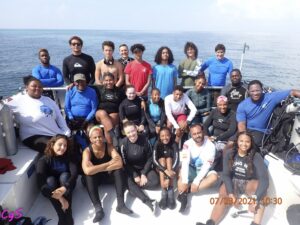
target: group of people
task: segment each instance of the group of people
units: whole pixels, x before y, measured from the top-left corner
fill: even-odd
[[[151,211],[155,210],[155,202],[142,189],[156,189],[160,184],[162,191],[158,206],[162,209],[176,209],[176,185],[178,194],[177,199],[181,204],[180,212],[184,212],[187,206],[187,196],[213,186],[220,177],[222,181],[219,191],[219,198],[232,199],[233,203],[241,194],[245,194],[256,200],[248,208],[254,214],[252,225],[257,225],[261,223],[265,206],[259,203],[266,194],[268,187],[268,176],[267,169],[259,152],[263,136],[268,131],[267,122],[277,104],[289,95],[300,97],[300,91],[294,90],[267,93],[263,93],[263,86],[259,80],[253,80],[247,85],[243,82],[240,70],[234,69],[230,60],[224,57],[225,45],[219,44],[215,47],[216,56],[202,63],[198,58],[198,51],[195,43],[187,42],[184,49],[187,58],[180,63],[178,69],[172,64],[174,59],[172,52],[168,47],[160,47],[155,57],[156,66],[152,66],[141,58],[146,48],[141,44],[133,44],[130,49],[135,59],[128,57],[128,45],[122,44],[119,48],[122,57],[118,60],[113,59],[114,43],[110,41],[104,41],[102,45],[104,58],[95,65],[93,58],[81,52],[83,42],[80,37],[74,36],[68,40],[73,53],[63,60],[63,72],[50,64],[50,57],[47,49],[40,49],[39,54],[41,64],[33,69],[32,75],[24,79],[26,93],[10,99],[7,104],[12,110],[19,125],[20,138],[25,145],[43,154],[37,165],[37,178],[39,187],[44,196],[50,200],[59,217],[59,225],[74,225],[71,206],[72,196],[78,174],[82,174],[82,181],[95,208],[94,222],[100,221],[105,215],[98,191],[98,186],[104,183],[114,183],[117,199],[117,212],[130,215],[134,212],[124,204],[124,192],[127,188],[131,194],[141,200]],[[62,85],[64,80],[67,86],[65,101],[65,121],[59,108],[52,99],[43,95],[43,86],[50,87]],[[214,207],[210,219],[205,223],[209,225],[219,224],[230,205],[220,201]],[[220,96],[213,95],[204,87],[208,86],[223,86]],[[220,174],[215,169],[217,154],[223,158]],[[231,83],[225,86],[226,74],[230,74]],[[203,72],[209,68],[208,82]],[[194,86],[186,92],[182,86]],[[148,98],[148,90],[152,82],[151,94]],[[181,85],[177,85],[177,78],[182,78]],[[211,110],[215,103],[217,108]]]

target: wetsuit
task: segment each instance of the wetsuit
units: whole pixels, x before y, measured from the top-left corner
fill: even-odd
[[[248,97],[247,90],[247,85],[242,82],[239,84],[234,86],[231,84],[229,84],[222,88],[221,93],[221,95],[226,96],[228,99],[228,108],[232,109],[235,113],[236,111],[238,106],[240,102],[241,102]]]
[[[42,65],[37,65],[37,66],[33,68],[32,73],[33,76],[40,80],[44,87],[58,87],[63,85],[64,83],[63,77],[61,71],[56,67],[52,65],[50,65],[47,67],[46,67]]]
[[[179,165],[179,151],[177,143],[171,140],[170,143],[166,145],[157,141],[154,146],[153,151],[153,162],[156,167],[157,168],[162,172],[166,171],[166,167],[162,166],[159,162],[159,159],[162,158],[172,158],[172,170],[175,171],[176,171]]]
[[[193,120],[192,123],[201,123],[203,122],[203,118],[202,114],[211,110],[212,104],[212,98],[211,94],[207,89],[203,89],[202,91],[198,93],[193,87],[192,89],[188,90],[186,94],[191,100],[194,104],[197,109],[197,111],[196,115]]]
[[[248,166],[247,163],[247,156],[241,157],[237,152],[229,151],[225,156],[223,162],[223,167],[222,180],[224,181],[227,193],[228,194],[234,194],[239,195],[245,193],[245,189],[248,181],[253,179],[258,180],[258,186],[255,193],[257,197],[257,202],[259,202],[266,193],[269,185],[269,181],[267,168],[264,163],[263,159],[259,153],[255,153],[253,160],[253,174],[248,174],[247,171]],[[229,166],[229,161],[233,153],[235,155],[233,158],[233,164],[231,169]]]
[[[126,96],[123,90],[116,87],[115,87],[112,89],[106,89],[104,86],[100,85],[96,85],[99,102],[98,109],[100,109],[106,111],[108,114],[113,113],[118,113],[119,111],[119,106],[121,103],[126,97]]]
[[[226,113],[224,114],[220,113],[219,109],[214,109],[210,114],[206,120],[204,124],[204,132],[210,136],[214,136],[215,137],[215,141],[228,141],[229,138],[235,134],[237,128],[236,115],[232,110],[228,109]],[[209,133],[209,127],[213,125],[213,131]]]
[[[124,174],[122,169],[118,169],[110,172],[110,173],[106,171],[95,173],[97,174],[91,175],[85,175],[88,193],[95,208],[101,206],[101,202],[99,198],[98,188],[99,184],[110,184],[114,182],[117,196],[118,207],[124,205],[124,182],[123,178]],[[107,143],[106,145],[105,143],[105,153],[103,157],[101,158],[97,158],[94,153],[91,144],[88,148],[91,156],[90,161],[91,161],[93,165],[99,165],[110,161],[111,160],[111,156],[109,156]]]
[[[123,68],[124,69],[125,69],[126,65],[130,62],[134,60],[133,58],[129,57],[127,59],[119,58],[118,61],[122,64]]]
[[[161,128],[165,125],[166,121],[166,117],[164,105],[164,102],[161,98],[157,104],[152,102],[152,99],[149,99],[148,103],[147,101],[147,106],[145,114],[146,119],[149,126],[150,133],[153,135],[156,135],[156,132],[155,127],[158,126]]]
[[[121,154],[126,172],[128,176],[129,180],[130,180],[136,185],[133,178],[143,175],[147,177],[148,181],[144,187],[146,189],[152,189],[158,186],[159,182],[158,175],[153,169],[152,152],[151,147],[144,135],[139,135],[137,141],[134,143],[130,142],[126,136],[121,142],[120,147]],[[131,188],[132,182],[129,182],[129,191]]]
[[[146,120],[144,111],[141,107],[141,101],[139,97],[136,97],[134,100],[124,99],[120,105],[119,108],[119,116],[121,121],[125,120],[123,119],[129,119],[127,120],[132,121],[137,125],[145,125]]]
[[[87,83],[92,84],[94,83],[95,71],[95,63],[93,58],[86,54],[82,53],[79,55],[71,55],[67,57],[63,60],[63,74],[66,85],[67,84],[73,83],[75,81],[73,79],[75,74],[80,73],[84,74],[86,78]]]
[[[36,169],[37,173],[37,180],[38,186],[44,196],[50,200],[59,218],[58,225],[72,225],[74,224],[72,216],[72,192],[75,186],[78,173],[77,165],[75,160],[71,160],[69,156],[65,155],[64,156],[50,157],[43,155],[38,161]],[[69,204],[69,208],[64,212],[61,207],[61,203],[57,200],[51,197],[54,190],[63,186],[67,189],[64,195]]]

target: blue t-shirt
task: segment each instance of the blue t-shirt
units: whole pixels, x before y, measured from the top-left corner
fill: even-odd
[[[267,125],[270,117],[275,107],[290,94],[290,90],[285,91],[281,91],[263,94],[261,98],[258,102],[253,102],[250,97],[244,100],[238,105],[237,112],[236,116],[237,122],[246,122],[247,129],[259,131],[265,133],[267,130]]]
[[[208,84],[210,86],[224,86],[226,81],[226,78],[227,74],[231,72],[233,68],[233,66],[232,62],[228,59],[224,57],[222,60],[219,60],[215,57],[211,57],[201,65],[201,67],[200,71],[204,72],[207,68],[209,69]]]
[[[155,65],[153,68],[153,72],[152,76],[155,82],[155,87],[159,89],[161,93],[160,97],[163,99],[167,96],[167,95],[172,94],[174,87],[174,78],[177,78],[178,76],[178,72],[176,67],[172,64],[167,65],[163,65],[159,64],[160,65]]]
[[[97,96],[95,91],[94,89],[90,87],[85,87],[87,88],[83,91],[79,91],[75,85],[71,90],[67,91],[65,98],[65,110],[67,117],[71,120],[75,118],[73,117],[84,117],[89,121],[93,118],[96,112],[98,104]]]
[[[37,65],[39,66],[34,67],[32,71],[32,75],[38,79],[40,80],[44,87],[55,87],[62,86],[64,83],[63,77],[61,72],[57,67],[50,65],[49,67],[45,67],[41,65]]]

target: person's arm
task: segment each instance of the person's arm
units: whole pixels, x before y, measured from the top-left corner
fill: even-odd
[[[145,152],[147,156],[147,160],[145,164],[143,169],[141,170],[141,174],[145,175],[151,170],[153,161],[152,160],[152,149],[150,144],[149,142],[144,144],[147,146],[145,146],[146,148],[146,152]]]
[[[94,89],[90,88],[89,91],[90,89],[89,98],[90,96],[91,109],[90,113],[87,115],[86,120],[87,121],[91,121],[94,117],[97,110],[98,102],[96,92]]]
[[[205,61],[204,64],[203,62],[199,71],[200,72],[198,73],[203,72],[209,67],[209,60]]]
[[[188,107],[190,110],[190,112],[187,118],[187,121],[191,122],[194,118],[197,112],[197,109],[194,104],[186,94],[183,94],[183,98],[185,98],[185,102]]]
[[[228,74],[230,74],[233,68],[233,62],[232,64],[231,60],[227,59],[229,60],[228,70]]]
[[[152,77],[152,89],[156,87],[155,85],[156,83],[157,70],[155,66],[153,66],[152,69],[153,72]]]
[[[199,73],[199,71],[201,67],[201,61],[198,59],[196,59],[196,63],[194,69],[192,70],[184,70],[187,75],[192,77],[196,77]]]
[[[178,67],[178,78],[182,78],[183,72],[183,68],[184,70],[183,65],[183,61],[181,62],[180,63]]]
[[[159,163],[158,154],[158,142],[157,140],[153,148],[153,163],[156,168],[162,172],[164,172],[166,169],[167,168],[163,166]]]
[[[139,92],[143,95],[141,96],[148,94],[146,92],[149,86],[150,86],[151,80],[151,74],[149,74],[147,80],[146,84],[145,85],[141,91]]]
[[[32,76],[33,76],[39,80],[40,80],[44,87],[48,87],[55,86],[52,84],[56,82],[56,79],[54,78],[47,77],[49,78],[43,78],[40,70],[44,69],[40,66],[37,66],[33,68],[32,72]]]
[[[233,187],[232,179],[231,174],[231,168],[229,168],[229,159],[233,153],[230,149],[225,155],[223,159],[223,166],[222,179],[225,185],[228,195],[230,194],[234,194]]]
[[[70,76],[70,72],[67,64],[68,64],[66,57],[63,61],[63,76],[64,80],[67,85],[71,84]]]
[[[116,84],[117,87],[121,87],[124,83],[125,77],[124,79],[124,74],[122,64],[118,62],[116,62],[117,70],[118,72],[116,73],[120,76],[118,76],[118,80]]]
[[[82,168],[85,175],[93,175],[97,173],[102,172],[108,171],[109,163],[110,162],[106,162],[98,165],[93,165],[91,161],[91,154],[88,146],[84,151],[82,155]]]
[[[245,126],[247,126],[246,121],[247,117],[246,119],[246,114],[243,109],[244,107],[243,102],[241,102],[238,106],[236,114],[236,118],[237,124],[238,132],[241,132],[246,131],[247,127]]]
[[[160,107],[161,107],[161,111],[160,124],[160,128],[163,128],[166,123],[166,119],[167,119],[165,111],[164,101],[162,99],[162,103]]]
[[[125,78],[125,85],[131,85],[130,80],[131,67],[132,63],[130,61],[126,66],[124,70]]]
[[[213,118],[214,114],[215,111],[213,110],[207,118],[203,125],[203,128],[206,135],[210,136],[212,135],[209,131],[209,127],[211,126],[213,122]]]
[[[113,146],[112,144],[108,144],[108,152],[112,159],[109,162],[109,166],[107,167],[107,171],[111,171],[119,169],[123,167],[123,164],[121,156],[119,154]]]
[[[182,157],[181,165],[181,169],[180,173],[183,185],[184,184],[188,184],[189,167],[190,161],[190,151],[187,144],[186,145],[186,141],[183,146],[183,148],[181,152],[181,159]]]
[[[125,101],[126,101],[128,100],[124,99],[119,106],[119,117],[121,122],[126,119],[125,112],[125,104],[126,106]]]
[[[65,101],[65,113],[67,117],[69,120],[73,120],[74,119],[73,115],[71,111],[71,95],[72,89],[67,91],[66,90]]]
[[[173,162],[172,166],[172,170],[175,171],[176,171],[178,167],[180,162],[179,155],[179,151],[178,146],[176,142],[174,142],[172,146],[172,162]]]
[[[60,110],[56,104],[53,100],[50,100],[52,104],[52,106],[55,112],[56,117],[55,118],[57,124],[63,134],[69,137],[71,136],[71,132],[67,125],[65,120],[62,115]]]
[[[258,186],[255,192],[255,194],[257,197],[257,202],[258,202],[266,195],[268,187],[269,187],[269,182],[268,171],[263,159],[260,154],[256,153],[255,154],[253,159],[253,163],[256,173],[256,174],[258,181]]]
[[[46,158],[44,155],[43,157],[39,159],[36,166],[37,182],[39,188],[45,197],[50,198],[52,195],[52,191],[47,184],[47,178],[48,176],[47,171],[47,167],[48,167],[46,162]]]
[[[55,70],[56,74],[56,78],[54,84],[53,82],[53,87],[58,87],[63,85],[64,83],[63,76],[61,72],[58,68],[54,67],[52,68]]]
[[[95,83],[95,72],[96,68],[94,60],[90,55],[89,71],[90,69],[90,79],[89,84],[92,85]]]
[[[165,112],[167,117],[169,121],[173,126],[176,130],[177,128],[178,130],[179,126],[174,117],[172,114],[171,107],[172,109],[172,105],[171,105],[172,103],[170,102],[171,98],[166,97],[165,100]]]
[[[294,97],[300,98],[300,90],[293,89],[290,91],[290,95]]]
[[[141,108],[140,122],[141,120],[140,125],[145,125],[146,123],[146,121],[145,110],[143,110],[141,100],[140,103],[140,108],[141,106],[140,110]]]
[[[102,82],[100,78],[101,76],[101,61],[99,61],[96,65],[94,75],[95,73],[94,77],[95,75],[95,84],[102,85]]]
[[[219,136],[216,137],[215,141],[226,141],[232,136],[233,136],[236,131],[237,125],[235,113],[231,112],[230,115],[230,116],[228,120],[229,126],[227,130],[219,135]]]
[[[205,154],[203,158],[203,163],[200,170],[197,175],[193,181],[193,184],[199,185],[201,180],[205,177],[212,165],[214,161],[216,151],[215,149],[215,145],[212,143],[208,140],[205,141],[209,142],[208,141],[210,142],[210,145],[207,144],[207,148],[205,150]]]
[[[149,129],[151,133],[155,133],[155,126],[156,126],[152,119],[151,118],[149,110],[149,105],[147,104],[145,113],[145,117],[149,127]]]

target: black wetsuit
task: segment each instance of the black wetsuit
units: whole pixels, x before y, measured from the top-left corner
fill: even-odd
[[[247,98],[247,85],[241,82],[239,85],[234,86],[231,84],[229,84],[222,88],[221,93],[221,95],[223,95],[227,97],[228,99],[228,108],[232,109],[235,113],[240,102]]]
[[[151,147],[149,143],[144,135],[139,135],[137,140],[135,143],[131,143],[127,137],[123,138],[120,144],[120,149],[125,169],[130,181],[131,179],[135,185],[134,178],[143,175],[147,177],[148,181],[144,188],[147,189],[152,189],[157,187],[159,183],[158,175],[153,168],[152,156],[152,152]],[[132,182],[128,182],[129,190],[133,187],[129,186]]]
[[[74,224],[72,216],[72,192],[75,187],[78,171],[77,164],[75,160],[71,160],[68,156],[48,157],[44,155],[39,159],[36,167],[37,177],[37,181],[39,188],[44,196],[48,198],[51,202],[59,218],[58,225],[72,225]],[[64,196],[69,204],[69,208],[64,212],[61,207],[61,203],[57,200],[51,197],[53,191],[63,185],[66,189]]]
[[[136,97],[134,100],[124,99],[120,105],[119,108],[119,116],[121,121],[125,120],[123,119],[128,119],[128,120],[133,122],[137,125],[145,125],[146,120],[144,111],[141,107],[141,101],[139,97]]]
[[[119,111],[119,106],[121,103],[126,97],[126,96],[123,90],[116,87],[115,87],[112,89],[107,89],[103,86],[102,85],[98,85],[96,86],[99,103],[98,109],[105,110],[108,114],[113,113],[118,113]]]
[[[101,206],[101,202],[99,198],[98,188],[99,184],[109,184],[114,183],[117,196],[118,207],[124,205],[124,182],[123,178],[124,174],[122,169],[116,169],[118,170],[111,171],[111,173],[106,172],[108,171],[99,172],[93,175],[85,175],[86,182],[89,195],[94,206],[96,208],[99,206]],[[99,165],[107,162],[111,160],[111,158],[108,153],[108,147],[106,143],[105,146],[105,152],[104,156],[100,159],[96,157],[90,144],[89,149],[91,156],[90,162],[91,161],[93,165]]]
[[[129,57],[127,59],[119,58],[118,61],[122,64],[123,68],[124,69],[128,63],[134,60],[133,58]]]
[[[228,109],[226,114],[221,114],[218,109],[214,109],[210,114],[206,120],[204,124],[204,129],[206,133],[210,136],[214,136],[216,137],[215,141],[226,141],[235,134],[237,128],[236,115],[232,110]],[[213,131],[211,132],[210,133],[208,128],[213,125]]]
[[[266,194],[269,184],[268,171],[263,159],[259,153],[255,153],[253,160],[253,174],[248,175],[247,170],[247,161],[246,156],[244,157],[239,156],[237,152],[235,154],[232,168],[229,168],[229,163],[230,156],[235,153],[233,151],[229,151],[224,158],[223,165],[223,169],[222,180],[224,181],[226,188],[228,194],[234,193],[233,179],[242,180],[251,180],[253,179],[258,180],[258,186],[255,193],[257,197],[257,201],[260,201],[262,197]]]
[[[84,74],[86,78],[87,83],[89,84],[93,84],[95,80],[94,81],[95,73],[95,63],[93,58],[86,54],[82,53],[79,55],[71,55],[67,57],[63,60],[63,74],[66,85],[67,84],[73,83],[75,81],[73,79],[75,74],[80,73]]]
[[[159,159],[162,158],[172,158],[172,170],[175,171],[176,171],[179,165],[179,153],[178,144],[174,141],[170,141],[173,143],[167,145],[160,143],[157,141],[154,146],[153,151],[153,162],[156,167],[162,172],[163,172],[167,169],[159,163]]]

